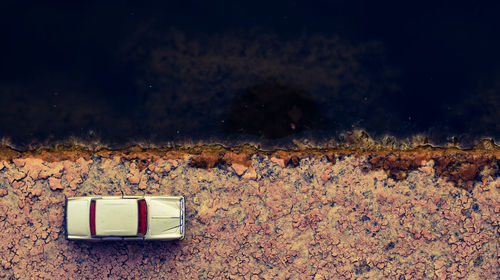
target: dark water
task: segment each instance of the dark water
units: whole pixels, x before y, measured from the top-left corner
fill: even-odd
[[[125,3],[118,1],[72,3],[67,1],[32,2],[2,1],[0,21],[2,35],[0,73],[0,136],[19,148],[70,141],[97,142],[116,147],[138,142],[152,144],[215,142],[230,144],[245,142],[285,143],[296,137],[318,141],[339,140],[339,134],[361,128],[374,138],[390,135],[403,138],[421,134],[438,144],[454,141],[469,144],[485,137],[500,139],[500,26],[498,1],[438,1],[409,4],[405,1],[391,2],[366,1],[272,1],[225,2],[195,1]]]

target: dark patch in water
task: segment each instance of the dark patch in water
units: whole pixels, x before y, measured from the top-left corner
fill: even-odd
[[[241,96],[237,97],[235,101],[229,108],[223,127],[226,132],[233,133],[252,134],[271,139],[281,138],[304,130],[318,128],[321,121],[316,104],[310,98],[308,93],[302,89],[277,82],[265,82],[246,89]]]

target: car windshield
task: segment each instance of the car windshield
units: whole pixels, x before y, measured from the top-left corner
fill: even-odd
[[[96,231],[95,218],[96,203],[93,199],[91,202],[90,211],[90,223],[91,235],[96,235]]]
[[[145,200],[139,200],[139,208],[138,206],[139,212],[139,217],[138,230],[139,234],[144,235],[146,235],[147,227],[147,209]]]

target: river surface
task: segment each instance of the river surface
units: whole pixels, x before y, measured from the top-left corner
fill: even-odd
[[[64,142],[100,143],[112,147],[120,147],[138,143],[158,145],[169,143],[220,143],[228,145],[250,142],[278,146],[296,139],[306,139],[320,144],[324,141],[344,141],[342,136],[354,130],[363,130],[376,140],[388,135],[401,139],[421,135],[431,144],[457,143],[469,146],[484,138],[500,139],[500,43],[498,14],[500,7],[498,2],[473,3],[462,1],[439,4],[388,2],[383,5],[370,1],[318,1],[314,3],[303,1],[253,1],[246,3],[222,0],[216,4],[204,1],[129,3],[118,1],[72,3],[61,1],[22,3],[10,0],[2,3],[0,21],[2,35],[0,73],[0,136],[4,142],[21,149]]]

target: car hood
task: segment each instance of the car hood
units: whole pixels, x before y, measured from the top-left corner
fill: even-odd
[[[178,238],[184,234],[184,215],[183,211],[184,207],[184,201],[182,197],[175,198],[150,197],[146,197],[148,216],[148,228],[146,237],[152,239],[159,238],[163,239],[168,238]]]

